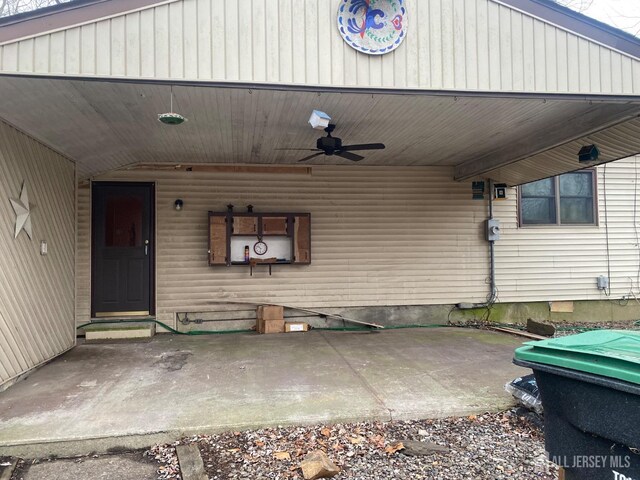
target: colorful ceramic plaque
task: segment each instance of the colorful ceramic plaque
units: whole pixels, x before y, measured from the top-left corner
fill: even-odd
[[[361,52],[372,55],[379,55],[388,53],[399,47],[406,35],[408,25],[405,4],[405,0],[341,0],[338,12],[338,28],[345,41],[352,47]]]

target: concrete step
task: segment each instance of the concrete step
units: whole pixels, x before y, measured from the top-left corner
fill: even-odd
[[[89,325],[83,328],[85,335],[86,342],[110,340],[122,340],[152,338],[155,334],[156,326],[155,322],[137,322],[133,323],[116,321],[114,322],[102,322]]]

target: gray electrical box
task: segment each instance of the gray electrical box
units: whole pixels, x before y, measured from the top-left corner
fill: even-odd
[[[500,240],[500,233],[501,229],[500,225],[500,221],[495,219],[489,219],[486,223],[486,231],[487,241],[496,241]]]
[[[598,290],[607,290],[609,287],[609,278],[605,276],[601,276],[597,277],[597,286]]]

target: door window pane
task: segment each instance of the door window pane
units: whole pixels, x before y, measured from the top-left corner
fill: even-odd
[[[556,210],[554,198],[524,198],[523,196],[521,203],[522,224],[556,224]]]
[[[141,197],[132,195],[114,195],[106,198],[105,239],[105,247],[140,247],[143,243],[142,234],[143,212],[143,200]]]

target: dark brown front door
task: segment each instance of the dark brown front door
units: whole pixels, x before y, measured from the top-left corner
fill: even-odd
[[[154,185],[147,183],[94,183],[92,191],[92,316],[99,317],[150,315],[153,309],[152,275],[154,242],[153,233],[153,209]]]

